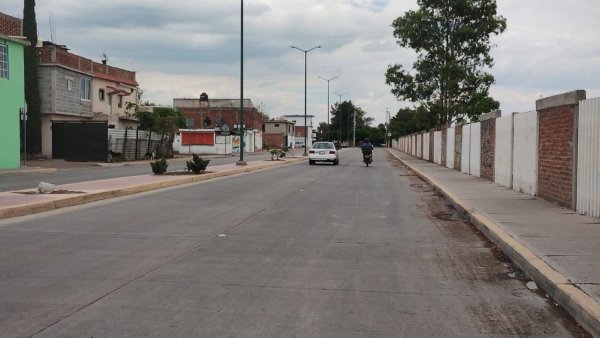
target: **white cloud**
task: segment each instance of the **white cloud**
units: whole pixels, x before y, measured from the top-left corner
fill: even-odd
[[[263,107],[272,116],[304,113],[304,54],[289,48],[290,44],[307,49],[320,44],[324,47],[308,54],[307,112],[325,122],[327,114],[327,83],[317,77],[341,77],[330,82],[330,92],[349,92],[343,99],[350,99],[379,122],[384,122],[386,107],[393,113],[407,104],[396,101],[385,84],[384,74],[389,64],[400,63],[410,68],[414,59],[414,52],[400,48],[392,35],[391,22],[407,10],[416,8],[416,1],[362,0],[305,0],[301,2],[289,0],[259,0],[245,3],[245,56],[244,95]],[[174,97],[196,97],[204,91],[212,97],[239,98],[240,1],[203,0],[124,2],[120,0],[46,0],[37,4],[37,18],[40,37],[49,39],[49,18],[53,13],[57,43],[66,44],[75,53],[97,60],[105,53],[109,55],[109,62],[116,66],[137,71],[138,80],[148,100],[169,105]],[[507,18],[507,32],[493,40],[498,46],[491,51],[496,61],[492,73],[498,82],[490,89],[493,96],[500,101],[504,113],[532,110],[537,98],[577,89],[586,89],[589,97],[600,96],[600,86],[596,78],[600,71],[600,44],[596,36],[600,28],[600,6],[596,0],[580,0],[573,2],[553,0],[498,0],[498,13]],[[23,0],[3,0],[0,11],[15,16],[21,16]],[[330,103],[336,102],[337,96],[331,94]]]

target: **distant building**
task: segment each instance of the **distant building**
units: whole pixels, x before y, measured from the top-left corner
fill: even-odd
[[[283,120],[273,120],[269,121],[262,121],[263,140],[263,144],[267,147],[272,148],[279,148],[286,146],[290,148],[294,148],[295,140],[295,123],[291,121]]]
[[[313,123],[314,115],[306,115],[306,126],[305,123],[305,115],[283,115],[283,119],[291,121],[295,123],[295,148],[304,147],[305,132],[308,143],[308,147],[312,146],[312,145],[316,140],[316,128],[313,128]]]
[[[123,129],[136,127],[138,123],[131,113],[126,110],[128,102],[137,103],[138,99],[138,85],[135,72],[99,63],[75,54],[71,53],[67,47],[45,41],[38,47],[39,61],[39,82],[42,118],[42,154],[53,158],[53,148],[58,146],[53,136],[53,131],[52,127],[54,123],[75,122],[105,122],[111,128]]]
[[[211,99],[204,93],[198,98],[177,98],[173,99],[173,107],[184,114],[188,123],[188,128],[192,129],[211,128],[215,128],[219,129],[224,123],[232,130],[236,129],[235,126],[239,124],[240,99]],[[243,103],[244,119],[245,129],[256,130],[262,129],[263,114],[256,109],[250,99],[244,99]]]
[[[20,167],[20,134],[21,126],[20,113],[19,109],[25,107],[24,62],[24,48],[30,44],[26,39],[22,37],[22,24],[20,19],[1,13],[0,14],[0,134],[2,138],[2,142],[0,142],[0,169],[12,169]]]

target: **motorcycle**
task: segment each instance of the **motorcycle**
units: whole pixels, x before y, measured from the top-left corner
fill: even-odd
[[[363,160],[367,167],[372,163],[372,151],[363,151]]]

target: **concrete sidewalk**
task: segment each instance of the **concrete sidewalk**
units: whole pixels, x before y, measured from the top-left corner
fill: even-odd
[[[426,161],[420,160],[394,149],[388,150],[415,173],[433,186],[453,203],[457,209],[464,211],[470,221],[492,241],[497,245],[531,278],[558,303],[574,316],[579,323],[596,337],[600,336],[600,220],[585,216],[543,200],[505,188],[492,182],[467,175]]]
[[[197,182],[215,178],[239,174],[303,161],[307,158],[301,157],[288,157],[278,161],[264,160],[248,161],[246,166],[238,166],[234,164],[207,166],[207,173],[199,175],[156,175],[150,174],[92,181],[60,185],[55,186],[55,193],[49,194],[37,194],[37,186],[30,189],[0,193],[0,219],[21,216],[76,205],[158,189]]]

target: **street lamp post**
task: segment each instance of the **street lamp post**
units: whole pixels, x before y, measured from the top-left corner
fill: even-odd
[[[244,50],[243,27],[244,29],[243,20],[243,0],[241,0],[241,40],[240,63],[241,63],[240,70],[240,120],[238,128],[240,132],[240,139],[241,137],[240,146],[240,156],[239,160],[235,165],[247,165],[243,158],[244,150],[244,133],[243,110],[243,92],[244,94],[243,87],[243,74],[244,54]]]
[[[334,95],[338,95],[339,97],[338,103],[339,121],[339,144],[341,147],[342,133],[342,123],[341,104],[341,97],[348,94],[348,92],[343,92],[345,93],[333,93]]]
[[[304,123],[305,133],[304,152],[303,156],[307,156],[307,134],[308,130],[307,121],[307,56],[308,52],[318,48],[322,48],[321,47],[320,45],[307,50],[304,50],[295,46],[290,46],[290,47],[298,50],[304,53],[305,59],[305,80],[304,103]]]
[[[329,82],[338,78],[340,77],[336,76],[329,79],[319,76],[320,79],[327,81],[327,87],[328,91],[327,100],[327,130],[326,137],[327,141],[330,141],[329,136],[330,131],[330,127],[329,110],[330,110],[329,99],[330,95],[329,94]]]

